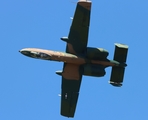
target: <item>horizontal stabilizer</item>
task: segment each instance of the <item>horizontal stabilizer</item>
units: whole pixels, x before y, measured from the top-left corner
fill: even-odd
[[[128,49],[128,46],[123,44],[116,43],[115,46],[114,60],[120,63],[121,65],[119,66],[112,67],[111,76],[109,83],[114,86],[119,87],[123,86],[122,85],[123,80],[124,76],[124,73],[126,65],[126,61]],[[122,65],[123,63],[123,66],[120,66]]]

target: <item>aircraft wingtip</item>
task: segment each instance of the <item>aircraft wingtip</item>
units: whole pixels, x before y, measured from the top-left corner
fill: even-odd
[[[77,2],[92,2],[89,0],[80,0]]]

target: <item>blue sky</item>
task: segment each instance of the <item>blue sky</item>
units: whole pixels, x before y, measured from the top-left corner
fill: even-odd
[[[46,0],[4,0],[0,2],[0,41],[1,45],[0,49],[1,53],[0,66],[0,120],[63,120],[68,119],[60,115],[60,98],[58,95],[61,91],[61,77],[56,75],[54,71],[62,69],[63,63],[39,60],[34,59],[23,56],[18,51],[23,48],[30,47],[49,49],[50,50],[65,51],[66,43],[60,40],[60,37],[66,36],[68,35],[71,22],[70,17],[72,17],[74,13],[76,4],[74,0],[60,0],[62,1]],[[92,0],[92,7],[90,27],[88,46],[95,47],[99,47],[107,49],[110,53],[108,58],[113,59],[114,51],[114,42],[123,43],[129,45],[129,49],[127,61],[128,67],[126,68],[123,86],[119,89],[108,84],[110,77],[111,68],[106,69],[107,75],[101,78],[91,77],[83,77],[78,104],[74,120],[80,120],[85,119],[90,120],[131,120],[129,119],[138,120],[148,120],[147,110],[148,112],[148,82],[147,77],[148,57],[147,53],[148,35],[148,0],[123,0],[125,1],[117,0]]]

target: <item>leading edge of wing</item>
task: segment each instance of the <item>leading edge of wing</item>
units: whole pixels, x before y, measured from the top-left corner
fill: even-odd
[[[68,42],[66,50],[67,53],[78,54],[82,54],[85,50],[87,46],[88,36],[90,20],[91,2],[89,1],[79,1],[77,4],[75,12],[70,30],[68,38]]]
[[[82,67],[77,65],[69,64],[64,63],[64,66],[62,76],[62,84],[61,101],[61,115],[65,116],[66,117],[74,117],[75,112],[78,99],[80,86],[81,85],[82,73]]]

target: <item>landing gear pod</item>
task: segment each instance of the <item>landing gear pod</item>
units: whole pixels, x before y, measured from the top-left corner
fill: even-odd
[[[67,42],[68,42],[69,38],[68,40],[68,37],[62,37],[61,40]]]

